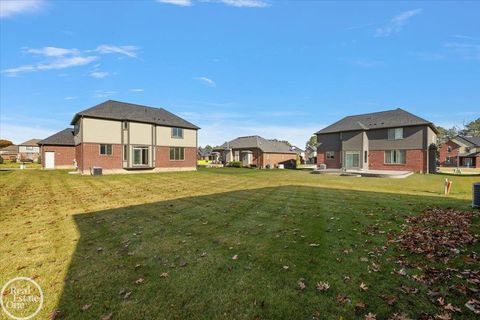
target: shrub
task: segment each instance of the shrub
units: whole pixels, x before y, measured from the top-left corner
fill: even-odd
[[[239,161],[232,161],[230,162],[229,162],[227,166],[229,167],[233,167],[240,168],[242,167],[242,163]]]
[[[0,155],[0,164],[3,164],[4,162],[3,156],[2,158]]]

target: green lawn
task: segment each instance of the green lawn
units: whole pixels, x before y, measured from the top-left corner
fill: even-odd
[[[301,171],[280,170],[275,171],[223,168],[180,173],[113,175],[99,177],[68,175],[66,171],[26,171],[0,172],[0,285],[17,276],[34,277],[45,291],[45,304],[38,318],[44,319],[56,309],[64,319],[98,319],[112,312],[112,319],[313,319],[363,318],[369,311],[382,320],[402,311],[415,319],[423,313],[443,314],[445,310],[428,298],[426,285],[393,273],[398,256],[405,254],[387,236],[398,232],[406,217],[419,214],[427,206],[452,207],[471,211],[471,185],[479,178],[452,176],[453,186],[450,196],[442,196],[444,175],[414,175],[405,179],[362,178],[315,175]],[[454,319],[474,319],[474,313],[464,307],[467,297],[445,290],[448,286],[466,281],[455,277],[435,284],[447,301],[462,309],[462,313],[454,313]],[[449,267],[464,268],[463,257],[473,251],[480,252],[479,242],[459,252]],[[404,294],[399,289],[402,284],[419,289],[417,294]],[[320,281],[328,282],[331,289],[319,293],[314,286]],[[474,232],[480,233],[478,214],[473,223]],[[422,270],[407,268],[408,275],[421,274]],[[354,311],[357,303],[365,303],[366,309]],[[385,296],[394,296],[396,300],[389,306]],[[367,292],[358,288],[363,281],[369,287]],[[299,279],[307,286],[304,290],[299,289]],[[377,272],[370,272],[375,264],[381,269]],[[467,267],[478,270],[480,266],[476,263]]]
[[[4,160],[4,163],[0,163],[0,169],[10,169],[14,168],[15,169],[19,169],[21,163],[15,162],[8,160]],[[41,164],[39,163],[29,162],[25,162],[26,168],[29,169],[39,169],[41,168]]]

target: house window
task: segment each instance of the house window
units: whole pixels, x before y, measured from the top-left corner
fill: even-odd
[[[452,151],[452,147],[450,146],[449,145],[447,149],[449,153]]]
[[[76,123],[74,126],[74,135],[77,135],[79,133],[80,127],[79,123]]]
[[[128,129],[128,122],[126,121],[124,121],[122,125],[123,125],[123,129],[126,130]]]
[[[335,157],[335,152],[333,151],[327,151],[326,154],[326,158],[329,159],[334,159]]]
[[[393,129],[388,129],[388,140],[399,140],[404,138],[403,133],[403,128],[391,128]]]
[[[33,150],[33,147],[32,146],[28,146],[27,145],[26,150]]]
[[[364,153],[364,163],[367,163],[368,157],[368,151],[365,150]]]
[[[110,144],[100,144],[100,155],[112,155],[112,145]]]
[[[181,138],[179,139],[183,138],[183,128],[172,128],[172,138]]]
[[[170,160],[185,160],[184,148],[182,147],[170,147]]]
[[[150,150],[146,147],[134,147],[133,150],[133,165],[136,166],[147,166],[149,162],[149,155],[148,150]]]
[[[406,151],[404,150],[386,150],[385,153],[385,163],[388,164],[405,164],[406,162]]]
[[[128,147],[129,146],[125,145],[123,147],[123,161],[127,161]]]

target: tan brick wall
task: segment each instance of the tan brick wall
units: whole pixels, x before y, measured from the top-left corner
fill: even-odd
[[[119,144],[112,144],[112,155],[100,155],[100,144],[92,143],[83,143],[76,147],[79,147],[83,149],[82,159],[78,162],[80,169],[84,171],[88,171],[94,167],[100,167],[107,170],[112,169],[123,169],[122,158],[122,146]]]
[[[369,151],[369,169],[376,170],[392,170],[407,171],[422,172],[426,172],[427,164],[427,150],[416,149],[412,150],[406,150],[406,164],[384,164],[384,151]]]
[[[41,155],[42,168],[46,167],[45,166],[45,152],[54,152],[55,168],[73,168],[73,162],[76,156],[75,153],[75,146],[52,146],[44,145],[41,149]]]
[[[169,159],[169,147],[157,146],[156,151],[155,168],[162,168],[185,167],[196,167],[197,150],[196,147],[185,147],[185,160],[173,160],[173,161]]]
[[[262,167],[269,165],[272,167],[276,167],[280,164],[283,164],[288,167],[290,165],[294,164],[296,160],[296,154],[290,154],[284,153],[286,154],[268,153],[263,153],[261,156],[260,160],[261,160]]]

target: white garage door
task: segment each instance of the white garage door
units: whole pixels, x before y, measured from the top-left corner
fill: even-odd
[[[54,169],[55,167],[55,153],[53,152],[45,152],[45,168],[48,169]]]

